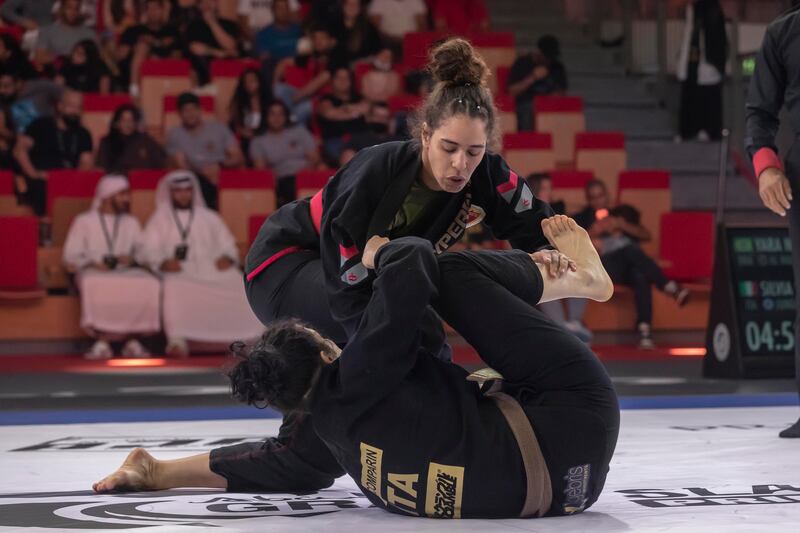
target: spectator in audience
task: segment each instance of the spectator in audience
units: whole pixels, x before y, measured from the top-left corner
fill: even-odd
[[[22,82],[19,78],[16,72],[0,67],[0,107],[8,112],[16,100],[22,86]]]
[[[393,51],[389,48],[383,48],[375,57],[372,62],[372,68],[362,77],[360,89],[365,99],[371,102],[387,102],[391,97],[401,93],[403,81],[401,76],[393,67]]]
[[[435,30],[452,32],[453,34],[467,36],[473,33],[485,32],[489,30],[489,19],[484,0],[463,0],[458,2],[448,1],[437,1],[434,8],[433,15]]]
[[[651,239],[650,233],[640,222],[640,212],[634,207],[623,203],[612,208],[606,185],[601,180],[592,180],[586,186],[587,207],[573,216],[576,222],[587,230],[597,249],[606,270],[614,283],[632,286],[634,293],[637,316],[637,330],[639,334],[639,347],[645,349],[651,349],[655,346],[651,338],[652,310],[651,285],[659,290],[672,297],[680,307],[686,304],[690,295],[689,291],[674,280],[669,280],[654,260],[645,254],[638,243]]]
[[[0,69],[15,73],[22,79],[28,79],[35,78],[37,74],[33,66],[21,49],[13,36],[9,34],[0,34]]]
[[[373,23],[380,33],[385,44],[390,46],[396,51],[401,49],[404,35],[408,33],[424,31],[427,27],[427,19],[428,9],[424,0],[372,0],[368,9],[368,14]]]
[[[85,356],[88,359],[109,359],[114,355],[110,342],[128,339],[120,353],[125,357],[143,358],[150,355],[137,338],[158,332],[160,328],[160,284],[157,278],[136,266],[134,256],[141,237],[141,228],[137,219],[130,214],[130,189],[126,177],[108,174],[99,181],[91,209],[77,216],[71,224],[63,249],[63,261],[68,272],[74,274],[81,300],[81,327],[97,340]]]
[[[110,173],[127,175],[133,169],[164,168],[167,164],[167,157],[163,147],[148,134],[140,130],[141,120],[141,113],[134,105],[126,104],[117,108],[113,115],[108,134],[102,138],[99,144],[96,161],[97,166]]]
[[[199,176],[206,204],[215,210],[217,205],[217,186],[221,167],[236,167],[242,164],[243,158],[237,141],[229,129],[215,119],[207,121],[203,119],[199,98],[191,93],[182,93],[176,100],[181,123],[168,132],[166,142],[167,152],[176,167],[194,172]]]
[[[88,130],[81,125],[82,101],[81,93],[66,89],[56,107],[55,117],[40,117],[28,125],[23,134],[19,135],[14,150],[14,156],[23,174],[23,182],[17,182],[17,192],[23,202],[31,205],[37,215],[43,216],[45,212],[47,171],[55,169],[78,169],[87,170],[93,168],[92,139]]]
[[[12,118],[17,132],[22,132],[36,119],[42,117],[51,117],[55,114],[57,105],[63,94],[64,88],[53,81],[45,78],[34,78],[22,82],[12,71],[11,76],[18,81],[15,85],[18,89],[15,95],[9,94],[9,99],[13,100],[11,107]]]
[[[266,118],[267,128],[265,133],[252,140],[249,149],[249,154],[255,168],[270,168],[277,178],[276,192],[278,207],[295,199],[295,190],[294,177],[299,170],[316,167],[320,160],[317,144],[310,132],[302,125],[290,125],[288,109],[283,102],[277,100],[268,105]]]
[[[178,34],[182,39],[185,35],[189,24],[202,17],[198,8],[199,0],[169,0],[169,12],[168,23],[178,29]]]
[[[274,64],[286,58],[294,56],[297,52],[297,45],[299,40],[303,35],[301,26],[294,19],[290,0],[272,0],[272,12],[273,16],[271,22],[256,32],[254,40],[254,49],[256,56],[263,61],[268,61]]]
[[[542,303],[538,306],[547,316],[585,342],[590,342],[593,337],[592,332],[584,325],[583,320],[588,300],[575,298]],[[549,175],[545,173],[534,173],[525,178],[535,196],[541,200],[548,203],[556,214],[565,214],[565,208],[564,201],[554,201],[552,181]]]
[[[391,131],[392,116],[388,106],[384,103],[372,102],[369,106],[366,116],[366,128],[363,132],[354,134],[345,144],[339,159],[339,166],[342,166],[349,162],[356,153],[362,149],[393,140],[399,140]]]
[[[76,43],[69,57],[65,59],[58,71],[56,78],[58,83],[76,91],[83,92],[101,93],[106,94],[110,92],[111,80],[109,71],[102,59],[96,44],[93,40],[86,40]]]
[[[9,107],[0,105],[0,168],[4,169],[8,169],[12,168],[14,164],[13,151],[14,144],[16,140],[16,133],[13,124]],[[0,90],[2,87],[2,79],[0,79]]]
[[[341,11],[335,26],[336,39],[342,55],[346,57],[349,63],[372,56],[381,49],[381,41],[379,33],[368,17],[361,0],[341,0]]]
[[[27,51],[32,51],[35,46],[39,29],[53,23],[53,0],[5,0],[0,7],[0,17],[6,20],[10,23],[24,28],[25,32],[22,37],[22,47]]]
[[[252,139],[264,130],[268,105],[272,99],[270,88],[263,79],[259,70],[255,68],[249,68],[242,73],[230,103],[230,128],[239,139],[242,152],[246,157],[249,153],[249,146]]]
[[[206,207],[196,178],[190,171],[178,170],[170,173],[161,180],[156,191],[156,210],[145,227],[140,257],[143,263],[162,276],[164,329],[168,340],[167,353],[172,356],[185,356],[189,354],[189,342],[228,344],[231,339],[253,339],[259,335],[263,327],[249,307],[238,265],[239,254],[233,236],[219,215]]]
[[[536,50],[519,56],[512,65],[507,82],[508,93],[515,98],[518,127],[518,131],[528,131],[533,130],[533,100],[535,96],[553,94],[563,94],[567,89],[567,80],[566,71],[560,60],[560,43],[554,36],[546,35],[539,39]]]
[[[318,122],[321,130],[323,141],[323,155],[334,167],[338,161],[347,139],[366,130],[366,114],[370,104],[355,91],[353,74],[347,67],[339,67],[333,71],[331,87],[331,92],[325,95],[319,100],[318,109]]]
[[[138,24],[139,20],[140,0],[104,0],[102,3],[102,23],[104,36],[116,40],[128,29]]]
[[[239,39],[240,34],[238,25],[233,21],[222,18],[218,15],[218,5],[217,0],[199,0],[198,5],[202,17],[191,22],[186,29],[185,41],[188,45],[188,57],[193,66],[199,85],[207,85],[210,81],[210,60],[219,59],[238,57],[240,53]]]
[[[687,0],[686,5],[686,21],[677,69],[677,77],[682,83],[680,114],[680,132],[675,141],[691,139],[695,137],[702,141],[721,139],[722,121],[722,89],[728,52],[728,45],[724,15],[719,0]]]
[[[306,124],[311,117],[313,111],[312,100],[327,86],[331,79],[330,69],[347,64],[346,60],[336,47],[336,40],[332,35],[329,29],[322,25],[317,25],[311,28],[312,54],[308,56],[298,56],[281,61],[276,68],[274,77],[276,81],[273,87],[274,95],[285,103],[290,110],[292,121],[297,123]],[[302,79],[289,79],[288,75],[290,67],[294,67],[293,75],[302,74]]]
[[[146,0],[144,4],[142,23],[129,28],[121,35],[119,45],[116,51],[120,74],[120,86],[129,87],[129,91],[134,98],[138,97],[141,78],[140,74],[142,62],[151,58],[168,58],[179,54],[177,39],[178,33],[177,28],[168,24],[167,11],[163,0]]]
[[[102,3],[108,0],[81,0],[80,5],[79,14],[82,21],[82,24],[88,28],[95,30],[98,26],[97,16],[98,12],[98,3]],[[62,0],[56,0],[53,4],[53,10],[56,14],[61,8],[62,4]],[[110,0],[114,2],[119,0]]]
[[[52,63],[58,58],[64,57],[70,54],[77,43],[86,40],[97,40],[95,33],[92,29],[84,25],[81,13],[81,0],[62,0],[56,21],[49,25],[41,28],[37,39],[36,52],[36,62],[43,65]]]
[[[258,46],[258,34],[264,29],[278,22],[278,16],[277,9],[283,10],[285,7],[276,8],[276,4],[280,3],[285,4],[286,21],[282,25],[291,24],[299,19],[300,5],[298,0],[238,0],[238,4],[237,13],[241,30],[246,40],[251,41],[256,40],[256,49]]]

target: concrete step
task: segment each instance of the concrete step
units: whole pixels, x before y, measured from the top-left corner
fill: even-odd
[[[617,75],[593,75],[581,74],[571,75],[568,68],[569,82],[569,93],[581,96],[587,105],[604,105],[622,107],[654,107],[657,103],[657,99],[653,93],[655,80],[651,78],[634,78]]]
[[[605,49],[589,44],[591,45],[576,46],[570,45],[562,47],[562,61],[567,67],[569,71],[578,74],[591,74],[624,75],[624,68],[621,53],[618,49]]]
[[[632,139],[626,143],[629,168],[662,168],[677,172],[717,175],[719,164],[719,143],[705,143],[690,141],[676,144],[670,141],[643,141]],[[732,170],[733,166],[729,164],[728,168]]]
[[[630,107],[604,106],[585,106],[585,112],[588,131],[621,131],[625,133],[627,140],[649,140],[670,141],[674,135],[674,118],[665,110],[655,106],[634,108]]]
[[[672,174],[671,181],[672,200],[673,210],[715,210],[717,205],[717,197],[718,177],[713,174],[682,173],[678,172]],[[726,201],[725,205],[726,209],[765,211],[754,186],[742,176],[734,175],[728,177],[727,182]]]

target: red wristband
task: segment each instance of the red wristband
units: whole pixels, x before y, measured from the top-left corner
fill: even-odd
[[[776,168],[782,171],[784,170],[782,162],[775,152],[770,147],[763,147],[756,152],[753,157],[753,164],[756,177],[760,177],[761,173],[768,168]]]

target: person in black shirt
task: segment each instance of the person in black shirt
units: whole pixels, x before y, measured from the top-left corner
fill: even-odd
[[[41,216],[45,214],[47,170],[56,169],[78,169],[87,170],[93,168],[92,139],[88,130],[81,125],[82,94],[71,90],[65,90],[60,101],[57,105],[55,116],[38,118],[31,123],[19,137],[14,149],[14,156],[24,176],[24,190],[16,190],[23,202],[31,205],[37,215]]]
[[[539,39],[536,51],[519,56],[512,65],[507,82],[507,88],[510,95],[515,97],[518,127],[518,131],[526,131],[533,130],[533,100],[535,96],[540,95],[563,93],[567,90],[567,78],[566,71],[560,60],[560,44],[555,37],[547,35]]]
[[[796,206],[795,197],[800,197],[800,155],[795,145],[786,155],[786,168],[778,156],[778,151],[775,140],[780,125],[779,114],[785,103],[789,123],[794,131],[800,131],[800,27],[800,8],[794,8],[771,23],[767,29],[762,46],[757,55],[755,71],[750,83],[746,103],[746,148],[752,160],[758,180],[760,196],[765,206],[776,214],[788,218],[792,248],[795,285],[800,281],[800,210]],[[797,386],[800,393],[800,322],[795,322],[795,354]],[[781,432],[780,436],[786,438],[800,438],[800,419],[794,425]],[[800,291],[795,290],[795,296],[800,310]]]
[[[75,45],[70,55],[60,67],[56,78],[57,82],[75,91],[107,94],[110,90],[110,73],[103,61],[95,42],[91,40],[84,40]]]
[[[615,283],[631,286],[634,292],[637,314],[637,329],[639,336],[639,347],[643,349],[651,349],[655,347],[651,337],[652,321],[652,302],[651,285],[671,296],[680,307],[688,302],[690,292],[676,281],[668,279],[656,262],[644,253],[638,243],[651,239],[649,230],[641,225],[639,211],[633,206],[622,204],[612,207],[605,183],[599,180],[592,180],[586,186],[587,207],[572,216],[579,225],[587,230],[599,252],[604,266]]]
[[[0,69],[10,72],[14,72],[20,79],[25,80],[31,79],[37,77],[37,72],[12,35],[5,33],[0,34]]]
[[[323,155],[332,166],[336,166],[343,148],[347,140],[355,134],[366,131],[367,126],[365,117],[369,108],[369,103],[362,98],[355,90],[353,73],[346,66],[335,69],[332,73],[331,93],[324,96],[320,99],[318,106],[318,121],[321,129],[323,141]]]
[[[118,62],[120,74],[119,85],[124,88],[131,86],[131,92],[137,95],[140,82],[140,72],[142,63],[148,58],[168,58],[179,53],[177,44],[178,32],[177,28],[167,23],[167,12],[164,5],[164,0],[147,0],[144,5],[142,24],[128,28],[121,35],[116,57]]]
[[[341,52],[350,63],[372,56],[380,51],[382,44],[379,32],[368,16],[362,0],[341,0],[341,11],[334,27],[334,33]]]
[[[213,59],[231,58],[239,56],[240,48],[238,40],[240,36],[240,29],[236,22],[219,17],[217,10],[217,0],[200,0],[198,5],[201,17],[189,23],[183,40],[187,43],[187,55],[192,64],[198,79],[198,85],[206,85],[210,80],[210,62]]]
[[[109,133],[101,139],[97,150],[96,165],[111,174],[118,174],[127,175],[131,169],[146,169],[165,168],[167,164],[167,156],[163,147],[159,144],[147,133],[140,131],[141,113],[134,105],[126,104],[116,109],[112,118]]]
[[[316,490],[330,485],[337,476],[348,473],[374,505],[400,515],[448,518],[499,518],[565,515],[581,512],[591,506],[601,493],[616,444],[619,427],[619,410],[612,384],[599,361],[586,346],[533,309],[536,302],[571,296],[607,299],[613,289],[586,232],[565,216],[556,216],[541,224],[552,245],[579,263],[574,277],[553,279],[524,252],[456,252],[436,257],[429,242],[416,237],[372,238],[363,257],[365,267],[376,270],[373,294],[357,332],[343,350],[297,320],[273,323],[254,346],[233,345],[239,361],[229,374],[235,398],[250,404],[273,407],[303,417],[304,430],[298,429],[268,461],[268,475],[255,476],[247,452],[253,444],[238,446],[239,454],[203,454],[164,476],[147,475],[156,461],[138,450],[121,469],[94,485],[96,492],[208,484],[233,490]],[[482,390],[460,366],[437,359],[438,343],[431,343],[412,326],[432,316],[425,313],[429,303],[477,349],[483,359],[500,373],[485,373],[495,384]],[[533,430],[530,447],[525,446],[501,401],[520,409],[522,424]]]

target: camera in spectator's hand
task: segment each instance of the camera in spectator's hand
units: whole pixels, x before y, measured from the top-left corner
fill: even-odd
[[[112,254],[108,254],[103,256],[103,262],[110,270],[114,270],[118,264],[118,258]]]
[[[175,249],[175,259],[179,261],[185,261],[187,256],[189,247],[186,243],[182,243],[177,245]]]

